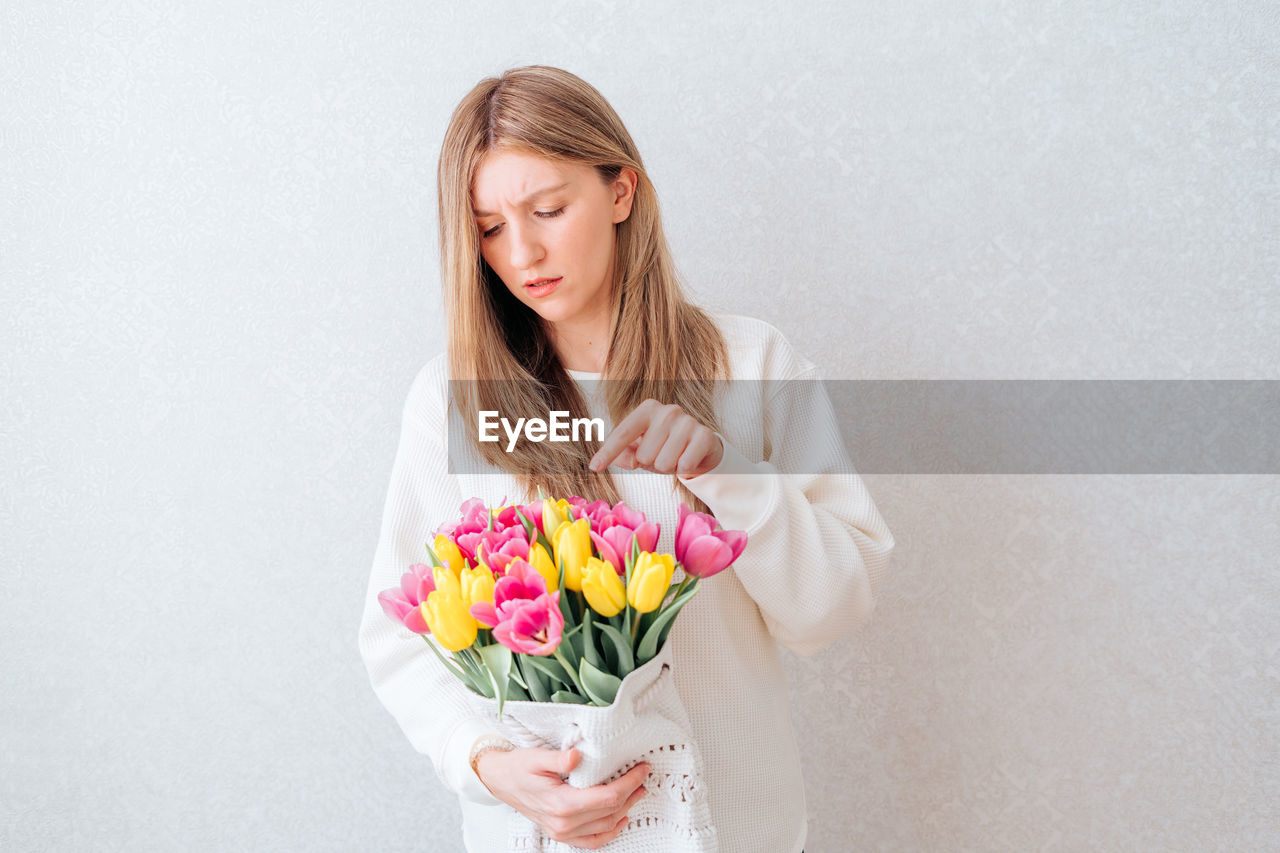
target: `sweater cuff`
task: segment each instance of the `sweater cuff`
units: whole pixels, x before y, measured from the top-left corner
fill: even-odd
[[[492,794],[470,766],[470,751],[480,738],[492,735],[499,735],[488,722],[480,719],[465,719],[456,726],[446,741],[441,757],[441,774],[446,785],[462,797],[484,805],[498,805],[502,802]]]
[[[753,463],[748,459],[720,433],[716,433],[723,445],[723,457],[715,468],[693,478],[679,478],[693,493],[705,503],[724,528],[745,531],[750,535],[759,528],[772,513],[781,496],[781,486],[777,472],[767,463]]]

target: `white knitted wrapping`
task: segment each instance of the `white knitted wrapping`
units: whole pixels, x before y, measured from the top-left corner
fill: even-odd
[[[649,763],[648,794],[630,808],[628,825],[613,841],[599,849],[608,853],[718,853],[717,835],[708,805],[701,757],[671,672],[672,650],[668,641],[657,656],[625,677],[612,704],[607,707],[523,701],[506,701],[501,721],[497,721],[497,701],[474,695],[476,707],[494,721],[499,731],[519,747],[577,748],[582,760],[568,776],[567,783],[580,788],[611,782],[641,762]],[[573,853],[578,849],[550,839],[531,821],[513,809],[508,830],[509,853]]]

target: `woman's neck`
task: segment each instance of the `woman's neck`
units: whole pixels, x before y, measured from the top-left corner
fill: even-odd
[[[564,369],[592,373],[602,373],[608,353],[609,343],[609,317],[605,316],[573,325],[562,323],[547,328],[548,337]]]

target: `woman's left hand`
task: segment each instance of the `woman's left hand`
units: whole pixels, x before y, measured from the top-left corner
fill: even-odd
[[[676,404],[665,405],[654,399],[646,399],[615,426],[589,464],[592,471],[601,471],[611,464],[630,470],[637,468],[665,474],[673,473],[688,480],[715,468],[723,458],[723,443],[716,433],[701,424]]]

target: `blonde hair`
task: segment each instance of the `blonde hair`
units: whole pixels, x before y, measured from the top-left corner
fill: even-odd
[[[537,314],[514,297],[482,258],[470,194],[477,168],[492,150],[514,151],[594,168],[607,185],[625,168],[635,169],[638,179],[629,217],[615,227],[610,340],[604,371],[607,407],[615,424],[647,397],[678,405],[705,427],[720,431],[713,405],[715,381],[730,378],[726,342],[708,314],[686,300],[661,224],[658,199],[630,133],[604,97],[585,81],[562,69],[534,64],[482,80],[456,105],[444,137],[437,172],[441,274],[447,320],[449,373],[453,383],[453,397],[464,423],[476,424],[479,410],[520,413],[566,411],[574,418],[588,415],[584,399],[558,359]],[[538,485],[559,498],[574,495],[617,502],[620,495],[608,470],[597,473],[586,467],[599,442],[519,443],[511,453],[469,431],[470,440],[485,461],[512,474],[532,501]],[[697,510],[708,509],[673,475],[673,488]]]

